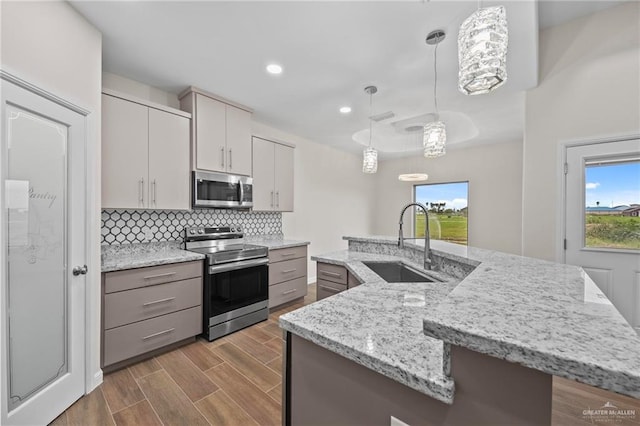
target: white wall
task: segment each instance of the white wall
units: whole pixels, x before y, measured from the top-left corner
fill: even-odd
[[[630,2],[543,31],[540,36],[540,85],[526,93],[526,120],[524,144],[523,209],[523,251],[525,255],[551,260],[556,259],[560,248],[558,244],[561,227],[556,213],[563,207],[558,202],[561,178],[559,144],[568,141],[640,133],[640,2]]]
[[[100,99],[102,58],[101,34],[67,3],[59,1],[35,2],[24,2],[2,1],[0,5],[1,23],[1,57],[2,69],[92,112],[87,116],[88,199],[91,206],[88,211],[88,257],[89,273],[87,277],[88,302],[87,311],[88,348],[87,353],[87,392],[101,382],[99,355],[100,340],[100,167],[101,103]]]
[[[294,213],[283,213],[283,231],[286,238],[310,241],[309,254],[314,255],[347,248],[347,243],[341,239],[346,235],[370,235],[374,229],[372,225],[375,176],[362,173],[362,161],[361,157],[275,129],[260,123],[253,122],[253,133],[267,139],[281,140],[295,144]],[[309,282],[315,281],[316,270],[314,262],[308,261]]]
[[[450,149],[444,157],[427,160],[420,156],[419,160],[424,166],[422,171],[429,175],[428,183],[441,183],[463,181],[469,181],[468,245],[511,253],[520,254],[521,242],[522,145],[519,141],[513,143],[485,145],[460,149]],[[379,165],[376,180],[375,201],[374,234],[397,236],[398,230],[399,213],[403,205],[411,201],[413,196],[413,184],[399,181],[398,174],[413,171],[411,166],[416,163],[415,157],[382,161]],[[405,212],[405,223],[409,223],[410,212]],[[405,230],[405,236],[410,235],[408,226]]]
[[[103,72],[102,77],[102,83],[103,87],[129,94],[139,98],[148,100],[157,103],[175,108],[180,110],[180,103],[177,94],[172,94],[137,81],[133,80],[108,72]]]

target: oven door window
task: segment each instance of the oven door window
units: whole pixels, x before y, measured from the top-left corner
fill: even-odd
[[[229,201],[236,202],[240,201],[239,196],[238,184],[226,182],[212,181],[197,179],[197,199],[203,201]]]
[[[268,299],[268,265],[259,266],[218,273],[211,275],[210,303],[211,317],[232,311],[239,308],[263,301]]]

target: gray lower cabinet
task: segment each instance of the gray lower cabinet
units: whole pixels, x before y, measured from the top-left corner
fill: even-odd
[[[317,264],[317,300],[320,300],[356,286],[361,284],[360,283],[357,278],[343,266],[319,262]]]
[[[103,273],[102,280],[102,310],[103,314],[102,329],[102,367],[125,365],[130,358],[137,360],[145,354],[202,333],[202,261],[197,261]]]
[[[269,308],[273,308],[296,299],[303,297],[307,294],[307,245],[280,249],[269,249]]]

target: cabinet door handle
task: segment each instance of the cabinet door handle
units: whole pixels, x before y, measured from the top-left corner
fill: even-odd
[[[328,276],[337,277],[341,277],[341,275],[342,274],[333,272],[325,271],[320,271],[321,274]]]
[[[225,148],[223,147],[221,147],[221,166],[224,170],[225,160],[225,152],[224,154]]]
[[[279,191],[276,191],[276,207],[280,208],[279,207]]]
[[[163,335],[171,332],[175,330],[175,328],[171,328],[160,332],[154,333],[145,337],[142,338],[142,340],[146,340],[151,338]]]
[[[168,302],[176,299],[174,298],[176,297],[169,297],[171,298],[167,298],[145,303],[142,305],[145,307],[161,303]]]
[[[285,295],[293,293],[297,291],[297,289],[290,289],[292,290],[285,291],[281,294]]]
[[[229,148],[228,153],[229,157],[228,162],[228,166],[231,171],[232,167],[232,150],[233,149]]]
[[[274,205],[274,191],[271,191],[271,203],[270,205],[273,209]]]
[[[166,277],[172,276],[176,274],[176,272],[169,272],[171,273],[166,273],[154,275],[144,277],[145,280],[157,278]]]
[[[319,285],[319,288],[323,289],[330,292],[337,293],[341,292],[341,290],[339,290],[329,287],[321,285]]]
[[[138,183],[139,184],[138,188],[139,194],[138,200],[141,205],[145,204],[144,203],[144,178],[141,178]]]
[[[155,207],[156,201],[156,190],[157,184],[156,186],[156,182],[155,178],[152,182],[152,202],[154,205]]]
[[[283,274],[295,272],[297,270],[295,267],[294,269],[284,270],[282,272]]]

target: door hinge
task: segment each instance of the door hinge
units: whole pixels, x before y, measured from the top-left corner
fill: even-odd
[[[567,239],[564,239],[563,244],[564,250],[567,250]]]
[[[564,174],[567,175],[568,171],[568,163],[565,162],[564,165]]]

